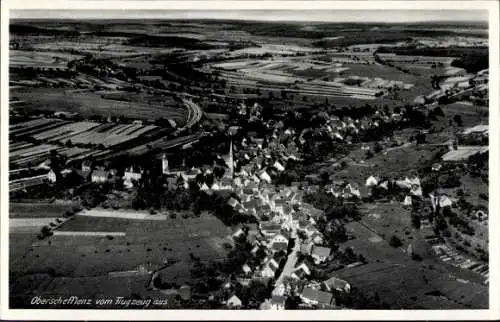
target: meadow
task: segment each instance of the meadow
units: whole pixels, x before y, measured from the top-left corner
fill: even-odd
[[[157,119],[161,117],[172,119],[179,123],[185,120],[185,109],[167,105],[150,104],[139,102],[127,102],[118,100],[104,99],[99,95],[88,91],[73,92],[54,88],[28,88],[11,90],[11,95],[15,95],[22,96],[25,102],[24,109],[33,110],[57,111],[74,112],[78,113],[85,117],[89,117],[95,115],[106,117],[110,116],[117,117],[124,117],[134,119]]]

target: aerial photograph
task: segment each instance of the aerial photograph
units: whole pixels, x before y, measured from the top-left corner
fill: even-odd
[[[357,10],[310,10],[307,14],[290,10],[217,11],[175,10],[11,10],[9,22],[8,227],[9,309],[196,310],[474,310],[489,308],[489,86],[489,38],[488,11],[432,10],[385,11]]]

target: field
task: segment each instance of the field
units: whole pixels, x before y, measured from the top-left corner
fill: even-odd
[[[366,204],[360,209],[364,216],[360,222],[351,222],[346,225],[347,232],[356,238],[346,242],[343,246],[350,247],[367,258],[369,264],[354,268],[348,268],[335,272],[336,276],[348,280],[350,284],[372,294],[378,293],[381,300],[395,309],[408,308],[417,309],[421,308],[432,309],[455,309],[473,307],[488,307],[488,296],[487,287],[482,284],[481,276],[472,272],[456,268],[438,261],[430,246],[424,239],[421,231],[411,228],[410,212],[402,208],[400,204]],[[387,242],[393,234],[403,240],[403,246],[399,248],[393,248]],[[411,259],[408,253],[408,247],[411,243],[414,252],[423,257],[423,262],[417,262]]]
[[[50,154],[50,151],[55,150],[57,153],[66,157],[70,160],[74,160],[94,155],[100,154],[107,151],[95,151],[86,148],[72,147],[63,147],[53,144],[46,144],[36,145],[32,143],[28,143],[21,141],[22,144],[15,148],[12,143],[9,147],[10,151],[9,157],[9,161],[11,169],[21,169],[29,167],[34,167],[38,166],[43,162],[47,160]]]
[[[66,53],[57,52],[37,51],[32,51],[10,50],[9,53],[9,64],[14,67],[21,66],[26,67],[31,66],[31,67],[54,68],[66,69],[69,61],[82,58],[83,56]],[[47,49],[53,49],[52,47]]]
[[[382,301],[388,304],[391,309],[453,309],[488,308],[488,291],[486,286],[476,283],[468,282],[449,273],[449,269],[443,269],[429,268],[434,266],[410,265],[387,263],[369,263],[369,264],[336,272],[336,276],[349,281],[353,285],[365,292],[373,294],[377,293]]]
[[[148,269],[157,268],[173,261],[179,263],[168,267],[162,274],[172,275],[173,270],[184,276],[188,273],[191,266],[190,253],[204,261],[215,260],[225,257],[226,251],[221,245],[230,232],[219,220],[210,214],[204,213],[198,218],[184,218],[178,212],[176,220],[164,215],[160,220],[152,220],[146,215],[141,216],[119,212],[109,215],[109,211],[92,210],[90,214],[106,216],[100,217],[76,214],[59,228],[55,232],[104,232],[102,236],[88,236],[54,235],[43,240],[33,238],[29,241],[20,237],[26,234],[11,234],[10,239],[16,246],[10,248],[18,251],[11,251],[11,262],[10,271],[13,278],[11,286],[13,290],[11,296],[23,298],[24,294],[16,294],[16,290],[27,292],[23,285],[29,281],[32,285],[29,292],[57,295],[66,295],[72,285],[83,287],[74,293],[83,296],[105,295],[109,296],[135,293],[144,294],[149,275],[142,271],[141,267]],[[106,232],[124,231],[126,236],[112,236]],[[122,293],[107,288],[107,285],[115,285]],[[28,205],[19,205],[15,213],[21,212]],[[136,217],[132,219],[116,218],[121,213],[126,217]]]
[[[167,259],[188,260],[190,252],[204,260],[211,260],[224,257],[225,252],[221,245],[223,239],[230,233],[221,222],[210,214],[204,214],[198,218],[185,219],[178,215],[176,219],[157,220],[125,219],[102,217],[81,216],[77,214],[73,218],[62,225],[57,231],[98,232],[125,232],[125,237],[89,236],[59,236],[55,235],[47,239],[35,242],[34,247],[21,258],[12,265],[11,270],[17,274],[26,274],[30,272],[43,271],[51,267],[64,276],[97,276],[105,274],[111,271],[123,271],[135,269],[141,265],[149,263],[154,266],[160,265]]]
[[[132,118],[133,119],[150,119],[154,120],[161,117],[174,119],[177,123],[185,121],[185,110],[176,108],[168,105],[156,105],[137,102],[127,102],[102,98],[97,94],[85,91],[79,92],[74,92],[50,88],[32,88],[28,89],[16,89],[11,91],[11,95],[16,96],[22,96],[25,103],[23,109],[35,109],[47,111],[62,111],[74,113],[79,113],[83,116],[89,117],[94,115]]]
[[[15,203],[11,202],[9,205],[9,241],[10,245],[9,250],[11,264],[16,262],[26,254],[40,232],[42,226],[56,222],[56,218],[62,218],[65,212],[72,209],[73,204],[35,203]],[[24,227],[20,226],[24,223]]]
[[[447,119],[452,119],[456,115],[460,115],[462,122],[462,127],[469,127],[474,126],[480,124],[488,124],[488,107],[480,106],[475,105],[462,102],[456,102],[451,104],[445,105],[440,105]]]
[[[387,176],[390,178],[396,178],[399,176],[407,176],[413,171],[417,170],[422,167],[422,164],[431,162],[439,148],[436,146],[417,146],[414,144],[408,144],[398,147],[386,149],[365,161],[365,155],[361,149],[357,149],[347,156],[346,160],[349,166],[344,169],[333,173],[337,180],[345,180],[363,185],[368,177],[372,175],[383,176]]]
[[[72,204],[43,203],[15,203],[11,202],[9,205],[9,218],[40,218],[61,217],[66,211],[71,210],[74,205]]]

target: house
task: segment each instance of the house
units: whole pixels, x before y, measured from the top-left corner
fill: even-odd
[[[308,305],[314,306],[318,306],[323,308],[334,307],[335,303],[332,293],[322,291],[318,289],[314,289],[309,287],[305,287],[302,292],[299,296],[304,303]]]
[[[379,181],[379,179],[373,176],[371,176],[367,178],[365,185],[366,187],[370,187],[377,186]]]
[[[432,166],[432,171],[436,171],[436,172],[441,170],[442,168],[442,164],[438,163],[434,163]]]
[[[271,240],[270,239],[270,244],[277,243],[286,243],[284,244],[288,245],[288,241],[289,242],[287,238],[281,234],[276,234],[278,235],[273,236]]]
[[[226,302],[226,306],[230,308],[239,308],[242,306],[242,302],[236,295],[232,295]]]
[[[51,169],[47,174],[47,178],[50,182],[55,183],[57,181],[57,177],[55,172]]]
[[[265,260],[264,259],[265,263],[263,267],[260,271],[260,276],[268,278],[274,278],[277,270],[278,270],[279,266],[279,265],[275,259],[273,258],[269,259]]]
[[[304,213],[308,214],[310,217],[314,218],[315,221],[318,221],[320,219],[325,217],[325,212],[322,210],[315,208],[311,205],[310,204],[302,203],[302,206]]]
[[[282,296],[274,295],[271,299],[271,310],[285,310],[285,307],[286,297]]]
[[[314,247],[314,242],[310,241],[308,242],[303,242],[300,246],[300,253],[304,254],[305,255],[310,255],[312,250],[313,245]]]
[[[326,280],[321,283],[323,289],[329,292],[336,291],[348,293],[350,292],[351,288],[350,284],[343,280],[335,277],[331,277],[330,279]]]
[[[206,191],[210,190],[210,189],[206,183],[203,183],[200,187],[200,191]]]
[[[291,275],[292,278],[299,280],[303,279],[305,276],[309,276],[311,274],[311,270],[308,265],[304,262],[303,262],[295,268]]]
[[[389,181],[387,180],[384,181],[377,186],[381,188],[382,188],[386,190],[388,190]]]
[[[211,190],[216,191],[220,190],[220,185],[216,182],[214,182],[210,188]]]
[[[84,160],[81,165],[81,171],[85,173],[90,173],[92,168],[92,162],[89,160]]]
[[[191,286],[184,284],[178,289],[178,293],[181,298],[181,299],[186,300],[190,300],[191,298],[191,294],[192,294],[191,290]]]
[[[420,186],[415,185],[411,188],[410,193],[412,196],[421,197],[422,195],[422,190]]]
[[[439,206],[442,208],[447,207],[451,207],[453,204],[453,200],[449,198],[449,197],[445,195],[441,195],[439,198]]]
[[[412,206],[412,197],[409,195],[407,195],[404,200],[403,203],[403,205],[408,207]]]
[[[264,237],[271,237],[281,232],[281,225],[276,223],[270,222],[260,222],[260,223],[259,227]]]
[[[244,264],[242,267],[242,270],[245,275],[250,275],[251,272],[252,274],[252,270],[248,264]]]
[[[227,203],[227,204],[233,208],[235,208],[237,204],[239,204],[238,200],[233,197],[230,197]],[[205,186],[207,185],[205,184],[204,184]],[[202,190],[201,187],[200,190]]]
[[[91,181],[95,183],[103,183],[109,181],[110,175],[109,171],[101,170],[94,170],[91,175]]]
[[[285,170],[285,168],[280,162],[276,161],[273,165],[273,166],[277,171],[281,172]]]
[[[280,242],[276,242],[271,244],[270,249],[272,253],[276,253],[282,251],[286,253],[288,246],[288,244],[286,243]]]
[[[125,170],[124,173],[123,179],[124,185],[125,187],[130,189],[134,186],[133,182],[135,181],[139,181],[141,179],[142,175],[142,170],[134,168],[132,165],[131,167]]]
[[[245,233],[242,228],[240,228],[232,235],[233,239],[235,239],[240,238],[240,237],[245,235]]]
[[[280,212],[280,214],[283,210],[284,202],[282,199],[276,199],[274,202],[274,209],[276,212]]]
[[[280,283],[279,285],[275,286],[275,287],[272,292],[272,295],[275,296],[284,296],[287,291],[288,291],[287,288],[284,283]]]
[[[310,239],[313,243],[318,245],[323,244],[324,240],[324,237],[322,233],[316,230],[311,234]]]
[[[223,177],[219,182],[220,189],[218,190],[232,190],[232,179],[228,177]]]
[[[263,181],[268,182],[266,183],[271,183],[271,178],[268,173],[264,170],[259,173],[259,178]]]
[[[331,250],[330,248],[326,247],[316,246],[316,245],[312,247],[311,252],[311,256],[314,260],[315,264],[319,264],[323,262],[330,256]]]

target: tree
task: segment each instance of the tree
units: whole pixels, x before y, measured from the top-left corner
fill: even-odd
[[[389,243],[389,245],[395,248],[400,247],[404,244],[402,242],[397,236],[393,235],[390,240]]]
[[[417,144],[421,144],[425,143],[426,139],[426,135],[422,133],[418,133],[415,137]]]
[[[453,118],[454,122],[458,125],[456,126],[462,126],[463,121],[462,120],[461,116],[457,114],[456,115],[455,114]]]

